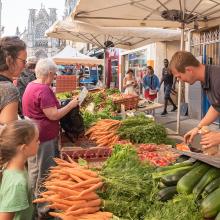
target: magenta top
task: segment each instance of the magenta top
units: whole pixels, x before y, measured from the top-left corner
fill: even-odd
[[[31,119],[33,119],[38,125],[40,133],[39,140],[40,138],[40,142],[43,142],[51,140],[57,138],[59,133],[59,120],[52,120],[48,119],[46,115],[44,114],[43,109],[54,107],[60,108],[59,102],[58,101],[55,95],[52,90],[48,85],[32,82],[30,82],[26,88],[23,96],[22,101],[23,114]]]

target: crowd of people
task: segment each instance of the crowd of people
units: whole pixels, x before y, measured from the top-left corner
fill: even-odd
[[[58,140],[60,119],[77,107],[79,102],[77,98],[72,99],[67,105],[61,107],[51,87],[51,84],[57,71],[57,65],[49,58],[39,60],[33,59],[27,59],[27,53],[25,43],[17,37],[4,37],[0,39],[0,220],[32,220],[51,219],[48,215],[48,209],[45,204],[34,207],[32,202],[44,188],[42,182],[46,175],[50,167],[54,166],[53,157],[59,157]],[[147,66],[141,79],[137,80],[134,75],[133,70],[129,69],[123,81],[123,86],[126,94],[136,94],[138,84],[140,93],[144,87],[144,94],[146,98],[151,101],[155,100],[162,83],[164,83],[164,97],[165,107],[162,115],[167,115],[167,104],[169,100],[173,106],[172,112],[177,108],[170,96],[174,84],[173,77],[190,84],[200,81],[203,89],[208,96],[211,106],[206,114],[197,127],[188,132],[185,136],[185,142],[190,143],[198,132],[201,127],[210,124],[216,120],[220,113],[220,93],[218,88],[220,84],[220,79],[219,75],[220,67],[201,64],[190,52],[186,52],[180,51],[175,53],[172,58],[170,64],[166,58],[164,61],[164,67],[162,71],[162,78],[160,82],[151,66]],[[220,133],[215,131],[211,131],[202,135],[201,144],[208,148],[220,144]],[[19,114],[24,120],[19,120]],[[15,76],[17,81],[12,82]]]
[[[171,97],[171,92],[175,93],[175,85],[176,81],[174,79],[173,75],[168,67],[169,63],[168,59],[164,59],[164,67],[162,70],[162,77],[160,81],[158,77],[154,72],[154,70],[152,66],[148,66],[144,68],[142,72],[137,72],[139,73],[135,75],[133,70],[131,69],[128,70],[125,77],[124,76],[123,83],[124,93],[127,94],[144,96],[144,98],[151,102],[154,102],[157,97],[162,84],[164,84],[164,109],[162,113],[161,112],[161,116],[164,116],[168,114],[167,110],[168,102],[169,101],[172,105],[173,107],[171,111],[172,112],[177,110],[177,107]]]

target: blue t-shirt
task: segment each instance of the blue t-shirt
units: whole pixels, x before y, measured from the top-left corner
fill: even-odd
[[[2,179],[0,185],[0,212],[14,212],[15,214],[13,220],[28,220],[32,219],[33,211],[33,207],[31,198],[31,194],[29,190],[28,183],[28,175],[26,170],[22,171],[16,170],[9,170],[7,169],[3,171]]]

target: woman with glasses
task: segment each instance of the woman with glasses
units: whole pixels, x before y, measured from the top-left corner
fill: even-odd
[[[18,77],[21,73],[25,66],[26,62],[27,55],[26,48],[26,44],[18,37],[4,37],[0,39],[0,124],[8,123],[18,118],[18,111],[19,93],[17,89],[13,84],[13,77]]]
[[[28,169],[32,191],[34,192],[34,196],[36,199],[39,195],[40,189],[42,190],[42,181],[45,177],[50,167],[55,165],[53,158],[59,156],[58,146],[59,124],[59,120],[65,115],[71,111],[74,107],[78,106],[78,99],[76,98],[72,100],[65,106],[61,108],[57,99],[51,88],[51,84],[57,71],[57,67],[53,60],[47,58],[39,60],[36,65],[35,72],[37,79],[33,81],[28,84],[23,95],[22,102],[23,115],[28,117],[35,121],[39,128],[39,135],[40,145],[36,156],[28,160]],[[38,219],[46,219],[49,211],[45,204],[38,204],[37,207],[37,211]]]

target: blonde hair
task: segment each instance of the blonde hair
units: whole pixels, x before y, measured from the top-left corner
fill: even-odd
[[[10,123],[6,125],[0,127],[0,170],[2,170],[5,164],[8,162],[16,155],[18,147],[23,144],[29,144],[33,139],[34,138],[37,127],[31,120],[18,120]]]

